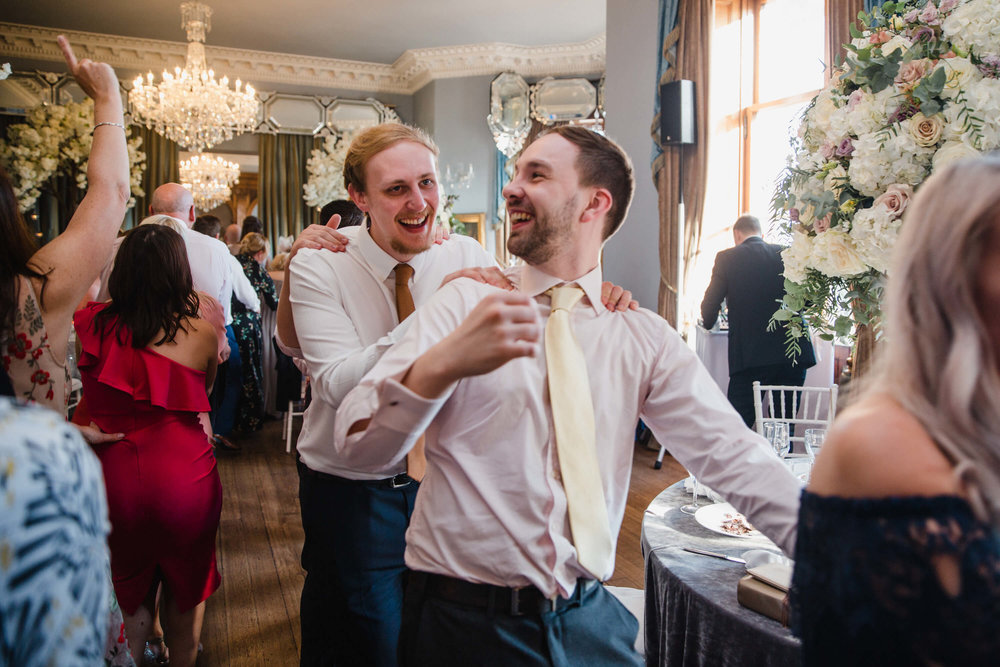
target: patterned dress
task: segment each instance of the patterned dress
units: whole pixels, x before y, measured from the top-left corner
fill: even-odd
[[[262,378],[262,327],[260,314],[250,310],[234,296],[232,302],[233,330],[238,343],[243,367],[242,387],[238,408],[236,428],[247,432],[259,429],[264,412],[264,404]],[[277,295],[273,281],[266,271],[251,255],[240,253],[237,257],[248,279],[261,298],[263,307],[277,308]]]
[[[0,398],[0,664],[25,666],[84,665],[134,665],[125,642],[121,616],[111,588],[109,554],[106,541],[110,528],[100,463],[76,431],[52,411],[17,403],[7,398]]]
[[[30,281],[22,275],[18,291],[18,307],[14,315],[14,333],[0,340],[0,358],[13,386],[16,397],[26,400],[32,400],[65,415],[68,402],[70,377],[68,368],[65,363],[59,363],[54,356],[38,303]],[[66,348],[66,341],[62,341],[62,347]]]

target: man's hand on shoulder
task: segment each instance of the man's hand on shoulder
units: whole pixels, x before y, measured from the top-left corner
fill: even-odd
[[[433,242],[435,244],[441,244],[450,238],[450,231],[445,225],[439,224],[435,224]]]
[[[464,378],[488,373],[516,358],[537,355],[542,327],[533,298],[516,292],[498,292],[486,296],[454,331],[419,357],[403,380],[403,384],[416,393],[429,398],[440,396],[452,383]]]
[[[442,286],[455,279],[465,277],[509,291],[513,291],[516,288],[498,267],[471,267],[456,271],[447,275],[442,282]]]
[[[632,298],[632,293],[625,289],[606,280],[602,285],[601,299],[604,306],[610,311],[638,310],[640,304]]]
[[[293,244],[289,256],[289,262],[300,249],[304,248],[329,250],[335,252],[345,252],[348,242],[348,238],[342,234],[336,231],[340,223],[341,219],[339,215],[333,215],[326,225],[312,224],[302,231]]]

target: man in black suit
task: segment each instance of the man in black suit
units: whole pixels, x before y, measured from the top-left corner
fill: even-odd
[[[703,325],[710,329],[716,321],[723,300],[727,300],[729,317],[729,344],[728,353],[730,378],[727,397],[749,428],[755,420],[752,385],[755,380],[763,384],[803,386],[807,369],[816,363],[811,341],[804,339],[801,345],[802,353],[793,361],[787,357],[785,351],[786,331],[784,325],[767,332],[768,322],[784,293],[783,264],[780,245],[767,243],[762,239],[760,222],[753,215],[742,215],[733,225],[734,247],[720,252],[716,257],[711,280],[701,305]]]

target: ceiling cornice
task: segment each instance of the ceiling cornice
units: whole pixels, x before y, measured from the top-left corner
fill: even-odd
[[[344,89],[374,93],[412,94],[432,80],[494,74],[509,70],[525,76],[562,76],[601,73],[605,68],[606,38],[603,34],[583,42],[530,47],[499,43],[491,43],[406,50],[392,65],[211,46],[204,47],[211,67],[233,79],[238,77],[263,90],[274,84],[297,85],[331,89]],[[65,33],[79,56],[107,62],[114,67],[136,71],[173,69],[185,65],[186,43],[74,31],[62,31],[44,27],[0,22],[0,57],[62,62],[63,58],[55,36]]]

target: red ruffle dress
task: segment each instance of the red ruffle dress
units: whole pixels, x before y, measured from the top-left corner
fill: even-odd
[[[100,333],[94,330],[94,318],[106,305],[93,303],[75,314],[74,323],[82,349],[78,362],[91,419],[105,432],[126,434],[122,441],[95,446],[104,473],[112,530],[109,540],[114,587],[123,611],[134,614],[158,575],[167,583],[180,610],[186,612],[217,590],[221,579],[216,566],[215,543],[222,505],[222,491],[213,451],[198,419],[198,412],[209,411],[204,372],[182,365],[148,348],[137,349],[119,342],[109,322]]]

